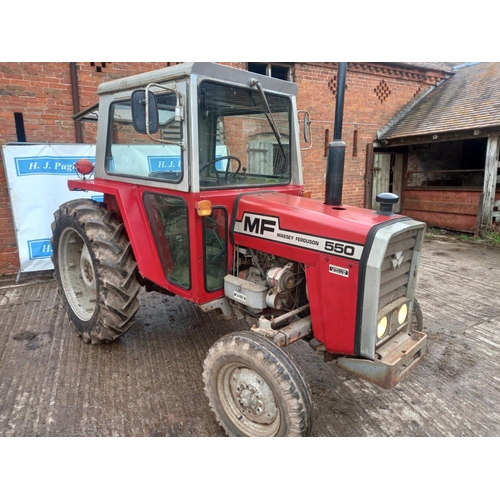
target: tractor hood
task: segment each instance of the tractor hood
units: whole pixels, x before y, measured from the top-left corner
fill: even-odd
[[[357,261],[361,258],[370,230],[375,226],[404,218],[397,215],[382,215],[370,210],[347,206],[335,207],[324,204],[323,201],[275,192],[263,192],[259,194],[243,194],[235,201],[233,224],[233,243],[244,246],[256,247],[255,237],[269,245],[265,250],[283,255],[302,250],[310,250],[317,254],[329,254]],[[284,253],[276,248],[276,244],[283,250],[282,244],[290,249]],[[315,260],[310,252],[306,252],[312,257],[302,261]]]

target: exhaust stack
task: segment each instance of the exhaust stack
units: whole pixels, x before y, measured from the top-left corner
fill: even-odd
[[[341,140],[342,134],[342,130],[345,86],[347,65],[346,61],[338,63],[337,90],[333,141],[329,143],[327,157],[327,166],[325,192],[325,204],[339,208],[342,204],[342,196],[345,154],[346,143]]]

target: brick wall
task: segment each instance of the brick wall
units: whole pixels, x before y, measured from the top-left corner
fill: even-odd
[[[416,95],[435,83],[443,74],[433,71],[407,70],[380,63],[349,63],[346,81],[343,138],[347,145],[343,197],[343,204],[363,206],[366,144],[372,143],[376,136],[376,131],[382,127]],[[74,113],[71,86],[70,63],[14,63],[0,63],[0,145],[18,140],[13,113],[22,113],[27,142],[75,143],[75,124],[71,117]],[[303,153],[304,180],[313,197],[323,198],[326,162],[325,151],[325,134],[329,133],[329,141],[333,136],[337,66],[333,63],[295,63],[294,79],[299,86],[298,107],[311,113],[314,148]],[[97,87],[102,82],[160,68],[173,63],[85,63],[77,63],[80,110],[95,103]],[[0,168],[0,275],[17,273],[19,266],[15,235],[3,164]],[[83,143],[95,143],[95,124],[82,123]],[[222,63],[246,70],[246,63]],[[354,131],[357,135],[357,155],[353,157]]]

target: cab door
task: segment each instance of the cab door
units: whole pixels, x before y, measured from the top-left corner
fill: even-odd
[[[156,246],[165,277],[169,285],[168,289],[175,287],[190,291],[192,282],[190,256],[190,248],[188,210],[188,205],[184,197],[169,193],[147,192],[144,195],[144,203],[151,230]]]
[[[174,192],[157,192],[147,191],[143,193],[144,206],[163,272],[164,279],[156,281],[166,289],[196,303],[204,303],[224,296],[224,278],[228,272],[229,262],[228,219],[228,210],[224,205],[213,204],[210,215],[198,216],[193,194],[182,195]]]

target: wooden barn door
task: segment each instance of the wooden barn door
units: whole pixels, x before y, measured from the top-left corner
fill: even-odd
[[[403,188],[403,154],[397,153],[374,153],[373,179],[372,184],[372,208],[378,209],[378,203],[375,201],[377,194],[388,192],[397,194],[401,200]],[[401,207],[401,202],[393,206],[393,211],[399,214]]]

